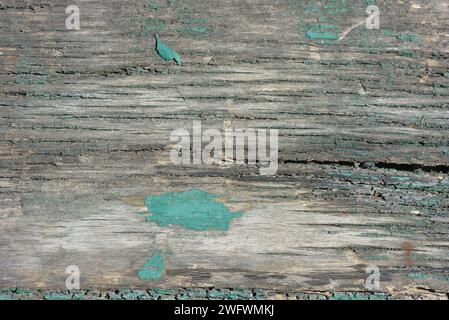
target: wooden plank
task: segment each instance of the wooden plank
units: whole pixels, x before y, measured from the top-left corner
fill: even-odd
[[[448,292],[449,118],[448,4],[440,1],[303,1],[283,0],[219,1],[122,1],[0,1],[1,100],[0,117],[0,288],[64,289],[68,264],[80,266],[82,289],[130,288],[235,287],[281,290],[364,291],[367,265],[380,268],[381,291],[422,287],[443,293]],[[173,165],[170,160],[170,134],[179,127],[192,131],[193,121],[201,121],[202,128],[264,128],[279,129],[279,168],[275,176],[262,176],[254,165]],[[212,200],[200,192],[194,200],[206,207],[211,203],[212,220],[217,210],[242,213],[219,230],[145,221],[145,199],[157,199],[170,191],[175,200],[194,189],[218,197]],[[339,41],[334,38],[366,18],[366,5],[375,4],[381,9],[380,31],[357,27]],[[154,51],[154,33],[181,55],[181,66],[165,61]],[[139,271],[155,254],[162,256],[161,276],[151,280],[137,276]],[[80,8],[81,31],[66,31],[66,6],[73,4]],[[185,212],[196,203],[185,201]]]

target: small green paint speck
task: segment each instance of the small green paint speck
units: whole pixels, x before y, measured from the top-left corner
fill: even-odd
[[[401,41],[410,42],[418,42],[418,36],[411,34],[399,34],[401,35],[397,35],[396,38]]]
[[[190,28],[192,29],[191,30],[194,32],[200,33],[204,33],[208,31],[208,28],[205,26],[194,26]]]
[[[309,39],[317,39],[332,40],[336,40],[338,39],[338,35],[336,33],[332,32],[324,32],[308,31],[307,34],[306,34]]]

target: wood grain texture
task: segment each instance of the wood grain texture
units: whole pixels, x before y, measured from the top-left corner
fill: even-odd
[[[366,279],[365,268],[371,264],[380,267],[382,291],[423,287],[443,293],[449,290],[448,248],[449,244],[449,58],[449,4],[444,1],[340,1],[248,0],[244,1],[176,0],[128,0],[14,1],[0,0],[0,194],[0,287],[64,289],[66,265],[80,266],[82,288],[221,287],[266,288],[280,290],[362,290]],[[260,176],[255,166],[172,165],[170,161],[170,133],[179,127],[190,129],[196,119],[208,128],[274,128],[279,130],[279,170],[275,176]],[[146,196],[199,188],[217,196],[230,209],[243,211],[242,217],[233,220],[228,231],[194,231],[177,226],[161,227],[140,215]],[[366,17],[365,6],[375,3],[381,10],[381,30],[354,29],[340,42],[315,39],[306,33],[326,25],[339,34]],[[136,274],[155,249],[164,252],[165,274],[160,281],[143,281]],[[181,55],[181,66],[162,60],[154,51],[155,32]],[[72,3],[80,7],[81,31],[65,30],[66,7]]]

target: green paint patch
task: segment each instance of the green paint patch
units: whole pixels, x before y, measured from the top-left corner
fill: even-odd
[[[174,50],[170,47],[161,41],[159,36],[155,33],[156,44],[155,49],[159,56],[163,58],[166,61],[173,61],[173,60],[179,65],[181,64],[181,60],[179,54]]]
[[[334,292],[330,298],[329,296],[329,300],[387,300],[387,296],[383,293],[379,292],[374,293],[366,292],[350,293],[352,292]]]
[[[15,84],[24,85],[44,84],[46,84],[48,83],[47,78],[47,76],[35,76],[37,77],[29,78],[21,78],[14,80]]]
[[[418,42],[419,40],[418,36],[417,35],[409,34],[400,34],[396,36],[397,39],[401,41],[408,42]]]
[[[309,24],[307,29],[306,36],[310,39],[335,40],[339,39],[338,31],[339,29],[337,25],[331,24],[313,23],[315,24]]]
[[[440,205],[443,200],[437,197],[431,197],[433,198],[428,198],[420,200],[419,200],[416,202],[422,206],[427,207],[436,207],[440,206]]]
[[[163,275],[165,271],[165,264],[164,259],[160,251],[155,251],[150,258],[149,258],[138,272],[138,275],[139,279],[146,280],[159,280]]]
[[[313,41],[314,44],[328,45],[337,44],[339,37],[339,26],[333,23],[336,21],[335,16],[347,12],[348,8],[346,3],[329,1],[319,6],[314,5],[305,9],[306,16],[312,16],[310,17],[305,17],[303,21],[299,25],[299,31],[304,33],[307,38]],[[304,21],[310,21],[313,15],[316,22],[306,23]]]
[[[56,291],[52,291],[45,295],[44,294],[44,299],[47,300],[80,300],[83,298],[74,295],[68,292],[62,292],[55,290]]]
[[[157,11],[161,9],[160,7],[155,1],[151,0],[147,0],[146,4],[145,2],[145,7],[149,9]]]
[[[71,300],[71,296],[61,295],[47,295],[43,298],[45,298],[45,300]]]
[[[121,294],[121,299],[126,300],[148,300],[150,297],[148,293],[144,290],[123,290],[123,292]]]
[[[401,56],[413,58],[418,58],[420,56],[418,52],[410,50],[411,49],[403,49],[405,50],[401,50],[397,53]]]
[[[381,33],[386,36],[391,36],[393,35],[393,31],[389,29],[381,29]]]
[[[312,65],[317,63],[317,61],[313,60],[304,60],[304,64],[308,65]]]
[[[442,281],[449,281],[449,275],[443,274],[429,274],[421,272],[411,272],[407,274],[407,277],[411,279],[420,280],[430,279]]]
[[[206,26],[193,26],[189,29],[192,31],[198,33],[204,33],[208,31],[208,27]]]
[[[227,299],[236,300],[248,300],[252,298],[253,298],[253,294],[251,290],[247,289],[239,288],[235,288],[231,290],[230,290],[225,294],[225,298]]]
[[[339,35],[334,32],[322,32],[312,31],[308,31],[306,34],[309,39],[314,39],[333,40],[337,40]]]
[[[147,221],[154,222],[159,226],[179,225],[187,229],[199,231],[212,230],[220,230],[224,231],[228,230],[232,219],[241,217],[242,213],[239,211],[234,212],[229,210],[223,203],[216,201],[217,196],[198,189],[194,189],[182,192],[165,193],[155,196],[148,196],[145,200],[145,204],[148,208],[148,212],[153,214],[146,218]]]
[[[323,8],[325,14],[332,15],[337,15],[346,14],[352,12],[350,5],[347,0],[336,0],[338,1],[332,0],[328,0],[326,4],[324,4],[322,8]]]

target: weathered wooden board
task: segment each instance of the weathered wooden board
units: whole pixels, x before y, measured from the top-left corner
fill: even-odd
[[[0,0],[0,165],[0,287],[42,288],[47,289],[65,288],[66,265],[80,266],[82,288],[237,287],[295,290],[343,291],[364,289],[367,265],[380,267],[381,291],[423,288],[445,293],[449,291],[449,176],[449,3],[445,1],[265,0],[227,1],[187,0],[128,0],[12,1]],[[275,176],[261,176],[256,166],[173,165],[170,160],[170,133],[177,128],[191,129],[193,121],[199,120],[205,128],[271,128],[279,130],[279,168]],[[178,225],[164,226],[145,220],[145,198],[171,192],[175,194],[197,188],[214,195],[231,211],[242,211],[225,230],[193,230]],[[381,9],[380,31],[357,27],[339,41],[334,38],[366,18],[365,7],[374,3]],[[163,258],[163,276],[154,280],[139,279],[138,272],[154,253]],[[181,66],[162,60],[154,51],[154,32],[181,55]],[[79,6],[81,31],[66,31],[67,5]]]

